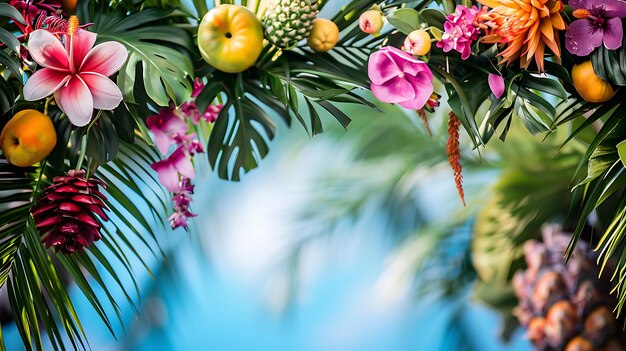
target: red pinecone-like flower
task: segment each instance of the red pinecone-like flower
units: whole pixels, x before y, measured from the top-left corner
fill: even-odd
[[[86,173],[82,170],[70,170],[66,176],[54,177],[52,185],[46,188],[40,200],[31,210],[37,227],[47,248],[54,247],[56,251],[60,251],[65,254],[72,254],[100,239],[100,229],[101,225],[94,214],[98,215],[102,220],[107,221],[108,217],[103,210],[108,209],[104,202],[106,198],[99,190],[99,186],[106,187],[101,180],[93,178],[86,179]]]

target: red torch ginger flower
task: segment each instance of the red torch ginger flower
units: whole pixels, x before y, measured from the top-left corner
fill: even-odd
[[[48,248],[52,247],[57,251],[67,254],[71,254],[91,245],[95,241],[101,238],[100,230],[102,221],[107,221],[108,217],[104,211],[108,209],[104,202],[107,198],[98,190],[106,186],[101,180],[93,178],[86,178],[85,170],[70,170],[66,176],[54,177],[52,185],[44,190],[43,195],[31,210],[37,228],[42,236],[42,240]]]

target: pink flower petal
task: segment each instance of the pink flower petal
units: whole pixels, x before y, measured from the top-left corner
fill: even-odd
[[[85,72],[79,74],[88,87],[93,97],[93,105],[95,109],[113,110],[118,106],[122,100],[122,93],[116,84],[108,78],[98,73],[93,73]]]
[[[28,101],[35,101],[41,99],[50,95],[56,91],[69,80],[70,76],[66,73],[48,68],[44,68],[35,72],[27,81],[23,89],[24,98]]]
[[[499,99],[503,94],[505,90],[505,84],[504,80],[502,76],[498,74],[489,74],[488,77],[488,83],[491,90],[495,97]]]
[[[93,47],[95,43],[97,35],[94,33],[86,31],[81,29],[76,32],[73,36],[65,35],[65,45],[66,51],[70,54],[68,55],[73,73],[79,68],[83,61],[86,56]]]
[[[55,99],[60,107],[65,113],[72,124],[79,127],[87,125],[91,119],[93,111],[93,98],[87,86],[79,76],[73,76],[68,82],[67,84],[55,92]]]
[[[387,46],[382,49],[387,49],[391,55],[392,58],[395,62],[400,63],[406,61],[414,63],[421,63],[422,61],[407,53],[395,47],[389,46]]]
[[[167,135],[159,129],[154,126],[149,126],[150,130],[154,136],[154,140],[155,144],[162,155],[166,154],[173,140]],[[153,117],[158,117],[156,116],[148,117],[148,121]]]
[[[175,168],[179,171],[184,178],[193,179],[195,178],[195,170],[191,161],[190,155],[185,152],[182,146],[175,150],[169,158],[173,164]]]
[[[126,61],[128,54],[127,49],[121,44],[117,42],[106,42],[98,45],[90,51],[84,59],[79,70],[81,72],[92,72],[101,74],[104,76],[108,77],[119,70]]]
[[[380,101],[390,103],[398,103],[416,98],[415,91],[409,82],[409,81],[405,79],[408,75],[404,78],[396,77],[381,85],[371,84],[371,89],[373,93]]]
[[[390,57],[386,50],[380,50],[371,54],[369,58],[368,65],[368,75],[373,84],[379,85],[384,83],[397,76],[402,72]]]
[[[429,79],[426,72],[420,72],[416,77],[408,76],[406,77],[415,91],[415,98],[411,100],[400,102],[399,105],[405,108],[409,109],[418,110],[424,107],[430,98],[434,90],[432,83],[432,78]]]
[[[29,38],[28,47],[31,56],[35,62],[42,66],[61,71],[68,71],[69,67],[68,56],[66,51],[59,39],[46,30],[40,29],[31,33]]]
[[[173,193],[178,191],[180,187],[179,180],[179,176],[178,172],[174,167],[170,159],[169,158],[164,160],[159,161],[151,165],[151,168],[157,172],[159,181],[168,191]]]

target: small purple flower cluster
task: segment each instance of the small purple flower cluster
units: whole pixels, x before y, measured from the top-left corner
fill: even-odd
[[[168,218],[173,229],[188,226],[187,219],[197,215],[189,210],[194,187],[190,181],[196,177],[192,159],[195,154],[204,152],[203,146],[196,137],[196,133],[190,132],[187,120],[191,120],[193,124],[198,124],[202,118],[209,123],[214,123],[223,106],[219,105],[211,105],[204,113],[199,113],[194,100],[186,102],[179,108],[173,105],[159,111],[158,115],[149,116],[146,122],[154,137],[155,144],[162,154],[166,155],[173,143],[177,148],[166,158],[150,165],[158,174],[159,181],[169,192],[173,193],[174,213]],[[200,80],[196,79],[194,85],[193,98],[197,97],[204,85]]]

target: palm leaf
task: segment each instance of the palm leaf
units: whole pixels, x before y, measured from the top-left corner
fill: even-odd
[[[103,226],[103,241],[79,254],[68,256],[53,253],[44,249],[29,211],[44,186],[48,185],[54,171],[44,162],[40,167],[18,168],[0,160],[0,188],[7,195],[0,198],[0,263],[0,286],[6,285],[16,327],[22,337],[26,349],[43,350],[42,331],[46,331],[53,349],[66,349],[68,340],[74,349],[88,349],[84,331],[60,276],[65,272],[69,274],[108,328],[113,333],[111,318],[107,313],[107,304],[119,316],[119,302],[108,291],[113,287],[105,285],[104,275],[110,276],[132,305],[140,293],[134,278],[133,262],[140,262],[149,269],[148,258],[142,255],[141,242],[149,250],[156,253],[155,249],[161,252],[157,257],[162,257],[163,251],[158,247],[156,230],[158,223],[164,228],[162,219],[167,207],[160,199],[167,197],[162,193],[157,193],[153,196],[143,194],[160,188],[148,165],[158,159],[158,154],[140,138],[135,145],[124,143],[120,145],[119,156],[114,163],[100,167],[96,175],[107,182],[108,188],[105,193],[108,197],[107,204],[112,211],[111,220]],[[130,292],[112,265],[116,260],[131,279],[135,290]],[[99,285],[106,294],[104,300],[94,292],[93,285]],[[150,239],[144,237],[144,233],[150,233]],[[61,265],[54,265],[56,259]]]

